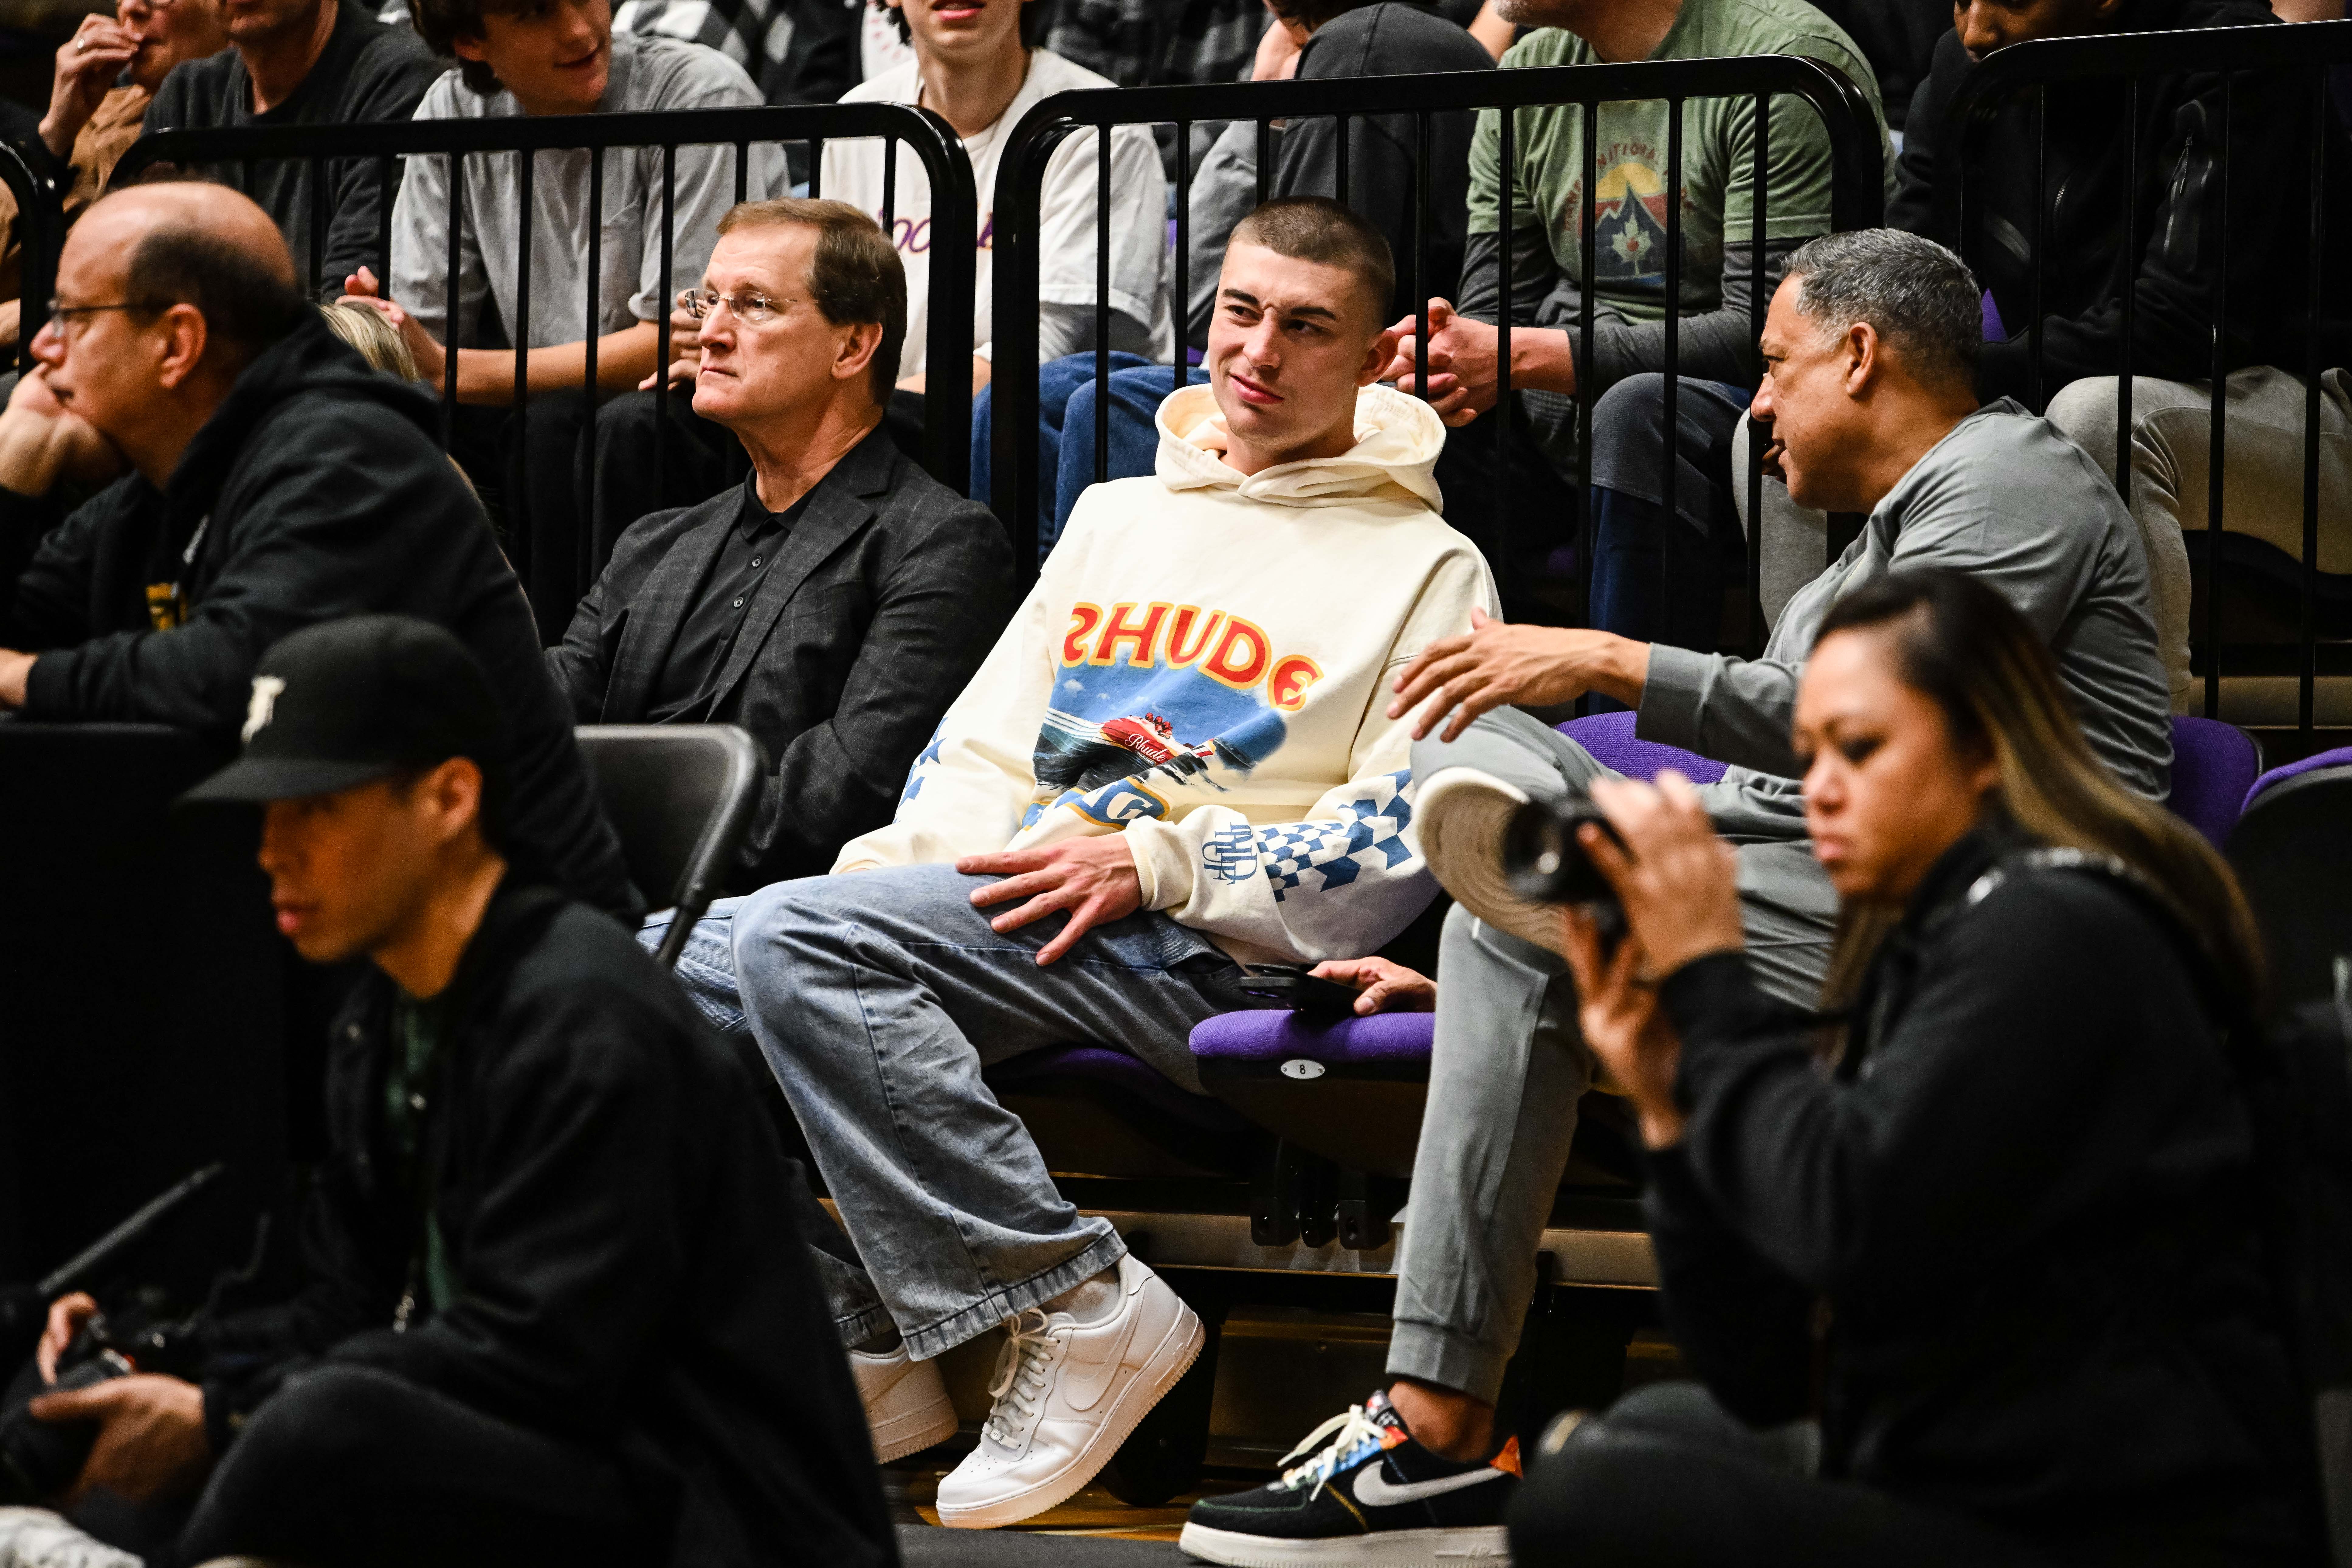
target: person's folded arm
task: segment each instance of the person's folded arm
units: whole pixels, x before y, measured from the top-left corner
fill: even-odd
[[[962,691],[1013,616],[1017,600],[1011,549],[1000,523],[986,510],[944,497],[920,522],[900,524],[912,538],[885,566],[874,611],[834,712],[787,742],[761,790],[734,879],[746,888],[826,868],[844,842],[887,822],[906,778],[905,759],[918,752],[936,725],[945,693]]]

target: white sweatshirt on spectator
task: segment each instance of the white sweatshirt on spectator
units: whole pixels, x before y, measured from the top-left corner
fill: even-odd
[[[1030,596],[915,763],[893,823],[845,845],[835,870],[950,861],[966,855],[1123,831],[1147,907],[1203,931],[1241,961],[1306,963],[1371,952],[1411,921],[1435,890],[1412,831],[1409,721],[1385,718],[1394,672],[1432,640],[1468,630],[1473,605],[1493,612],[1494,584],[1477,548],[1444,521],[1433,468],[1445,433],[1421,402],[1377,385],[1360,394],[1355,447],[1341,457],[1281,465],[1246,478],[1222,461],[1225,429],[1208,386],[1178,390],[1160,408],[1157,475],[1094,486],[1084,493]]]
[[[1171,351],[1166,178],[1152,128],[1135,124],[1111,132],[1110,346],[1165,362]],[[1039,198],[1039,362],[1094,347],[1097,168],[1096,132],[1085,129],[1064,139],[1048,160]],[[886,194],[883,146],[877,139],[834,138],[825,141],[817,194],[858,206],[881,221],[889,195],[890,231],[907,273],[909,319],[898,375],[908,377],[926,369],[931,205],[927,174],[918,155],[903,144],[898,149],[895,185]],[[1045,97],[1067,90],[1112,89],[1116,84],[1044,48],[1032,49],[1024,86],[994,123],[962,141],[973,174],[979,206],[975,261],[973,353],[984,361],[993,358],[993,229],[998,172],[1010,134],[1028,110]],[[922,89],[917,64],[911,61],[848,90],[842,100],[919,104]]]

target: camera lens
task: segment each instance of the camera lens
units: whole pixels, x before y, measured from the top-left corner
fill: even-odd
[[[1514,893],[1531,901],[1550,904],[1615,903],[1613,890],[1591,862],[1577,837],[1579,827],[1590,821],[1615,838],[1615,832],[1589,798],[1579,794],[1557,801],[1530,803],[1517,809],[1506,826],[1502,848],[1502,866]]]

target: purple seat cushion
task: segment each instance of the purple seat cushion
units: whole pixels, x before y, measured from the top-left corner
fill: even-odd
[[[998,1090],[1018,1090],[1055,1079],[1085,1080],[1119,1090],[1193,1127],[1223,1131],[1242,1124],[1238,1116],[1220,1101],[1186,1091],[1138,1058],[1124,1051],[1098,1046],[1075,1046],[1034,1051],[990,1068],[985,1078]]]
[[[2218,847],[2226,839],[2260,773],[2260,750],[2251,736],[2232,724],[2200,717],[2177,715],[2172,719],[2174,751],[2170,796],[2166,804]]]
[[[1431,1053],[1434,1019],[1430,1013],[1391,1013],[1316,1023],[1287,1008],[1265,1008],[1220,1015],[1197,1025],[1191,1036],[1191,1049],[1197,1058],[1234,1061],[1278,1061],[1302,1058],[1335,1066],[1427,1062]]]
[[[2352,746],[2321,752],[2310,757],[2266,772],[2254,781],[2244,795],[2241,811],[2251,808],[2256,798],[2271,788],[2305,773],[2328,768],[2352,766]]]
[[[1558,725],[1559,731],[1578,742],[1600,763],[1627,776],[1646,781],[1664,769],[1673,767],[1698,784],[1718,781],[1727,770],[1726,764],[1675,747],[1635,738],[1636,714],[1628,710],[1591,715]]]

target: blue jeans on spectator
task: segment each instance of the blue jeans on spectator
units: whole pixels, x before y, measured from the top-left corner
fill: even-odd
[[[1095,482],[1096,354],[1090,350],[1047,362],[1039,370],[1039,552],[1041,561],[1051,550],[1084,488]],[[1108,356],[1112,368],[1108,479],[1133,477],[1153,473],[1158,438],[1154,419],[1160,404],[1173,388],[1173,371],[1131,353],[1115,352]],[[992,502],[992,385],[983,389],[974,403],[971,468],[971,498],[985,503]],[[1207,379],[1204,370],[1190,369],[1186,384],[1199,384]]]
[[[1054,965],[1039,968],[1035,953],[1065,922],[1056,917],[999,934],[969,899],[987,879],[926,864],[798,879],[713,905],[685,948],[677,976],[703,1014],[722,1029],[751,1034],[780,1082],[848,1233],[849,1248],[817,1243],[817,1263],[845,1345],[860,1345],[895,1323],[916,1359],[929,1359],[1115,1265],[1126,1248],[1107,1219],[1083,1217],[1057,1191],[1025,1127],[982,1082],[982,1067],[1040,1048],[1091,1042],[1127,1049],[1189,1089],[1200,1089],[1188,1042],[1192,1027],[1211,1016],[1257,1005],[1239,991],[1240,967],[1199,932],[1150,910],[1095,928]],[[640,940],[657,945],[669,921],[666,913],[647,922]]]
[[[1726,384],[1682,378],[1677,387],[1675,515],[1665,513],[1664,476],[1668,459],[1664,376],[1648,373],[1622,379],[1605,391],[1594,408],[1592,470],[1596,542],[1592,580],[1592,626],[1634,639],[1711,652],[1717,646],[1726,590],[1744,580],[1745,538],[1734,503],[1730,457],[1732,438],[1749,400],[1747,391]]]

